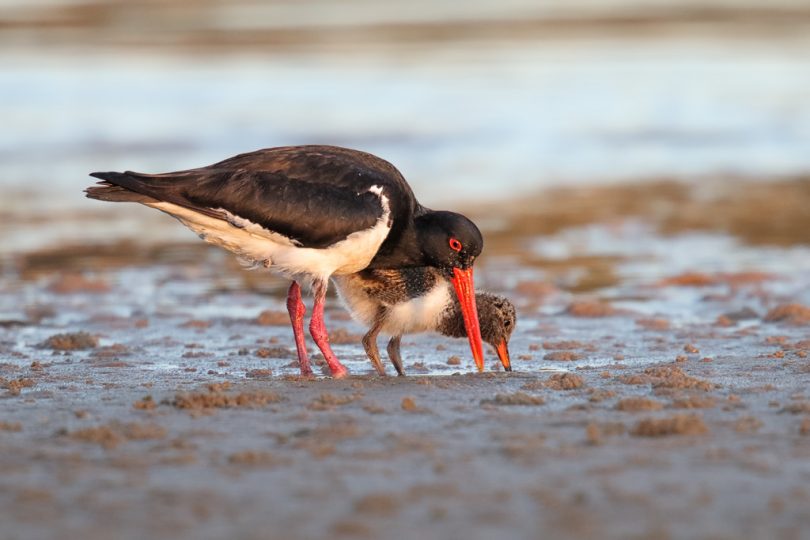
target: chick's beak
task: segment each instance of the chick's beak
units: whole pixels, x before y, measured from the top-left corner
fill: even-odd
[[[503,340],[497,345],[496,350],[499,358],[506,372],[507,371],[512,371],[507,341]]]

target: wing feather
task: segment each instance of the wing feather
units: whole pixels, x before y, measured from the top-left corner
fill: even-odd
[[[383,212],[380,197],[371,190],[357,193],[345,187],[313,182],[290,182],[288,178],[274,173],[240,170],[235,172],[227,171],[153,175],[129,172],[121,173],[93,173],[94,177],[158,201],[168,202],[208,216],[227,221],[233,225],[242,228],[246,221],[261,227],[269,232],[278,233],[305,247],[324,248],[344,239],[352,233],[373,227]]]

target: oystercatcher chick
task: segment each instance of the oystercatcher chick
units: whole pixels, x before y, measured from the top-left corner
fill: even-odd
[[[292,280],[287,300],[302,375],[312,375],[303,334],[304,308],[299,281],[312,286],[314,302],[309,330],[335,378],[348,374],[331,349],[323,317],[325,297],[330,277],[355,273],[365,269],[431,267],[453,283],[478,371],[483,370],[483,351],[474,293],[473,265],[483,246],[483,238],[474,223],[459,213],[431,210],[419,204],[404,177],[391,163],[365,152],[332,146],[292,146],[266,149],[235,156],[206,167],[160,174],[97,172],[90,175],[103,181],[85,190],[88,197],[112,202],[137,202],[172,215],[207,242],[223,247],[253,265],[269,268]]]
[[[354,274],[333,276],[333,281],[341,298],[355,319],[369,328],[362,341],[367,354],[379,375],[385,375],[385,369],[380,359],[377,343],[378,333],[390,335],[387,350],[389,358],[400,376],[404,375],[400,351],[401,338],[404,334],[433,331],[452,337],[466,337],[462,308],[457,298],[452,295],[450,284],[438,269],[427,267],[395,269],[367,269]],[[479,291],[475,296],[480,325],[482,339],[495,349],[505,370],[511,371],[508,342],[516,323],[516,313],[513,304],[504,297]]]

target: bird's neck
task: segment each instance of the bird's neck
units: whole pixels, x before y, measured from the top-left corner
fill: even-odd
[[[445,307],[439,319],[437,330],[440,334],[450,337],[458,338],[467,336],[460,303],[457,297],[451,293],[449,302]]]
[[[397,231],[392,230],[388,237],[382,245],[368,267],[370,269],[382,269],[429,266],[425,258],[416,229],[412,225]]]

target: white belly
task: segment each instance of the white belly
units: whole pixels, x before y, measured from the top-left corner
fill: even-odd
[[[373,324],[379,308],[383,305],[381,302],[365,293],[364,289],[359,285],[360,281],[355,279],[350,275],[335,275],[332,279],[341,300],[351,315],[354,320],[363,325],[370,328]]]
[[[401,335],[436,330],[442,314],[451,301],[449,282],[440,279],[436,284],[427,294],[390,307],[382,331],[390,335]]]
[[[374,323],[378,310],[381,306],[386,308],[386,315],[381,328],[382,333],[390,335],[402,335],[436,330],[443,312],[452,301],[450,285],[446,280],[439,280],[427,294],[404,302],[393,305],[386,304],[368,295],[351,276],[334,276],[333,280],[339,295],[354,319],[367,327],[371,327]]]

